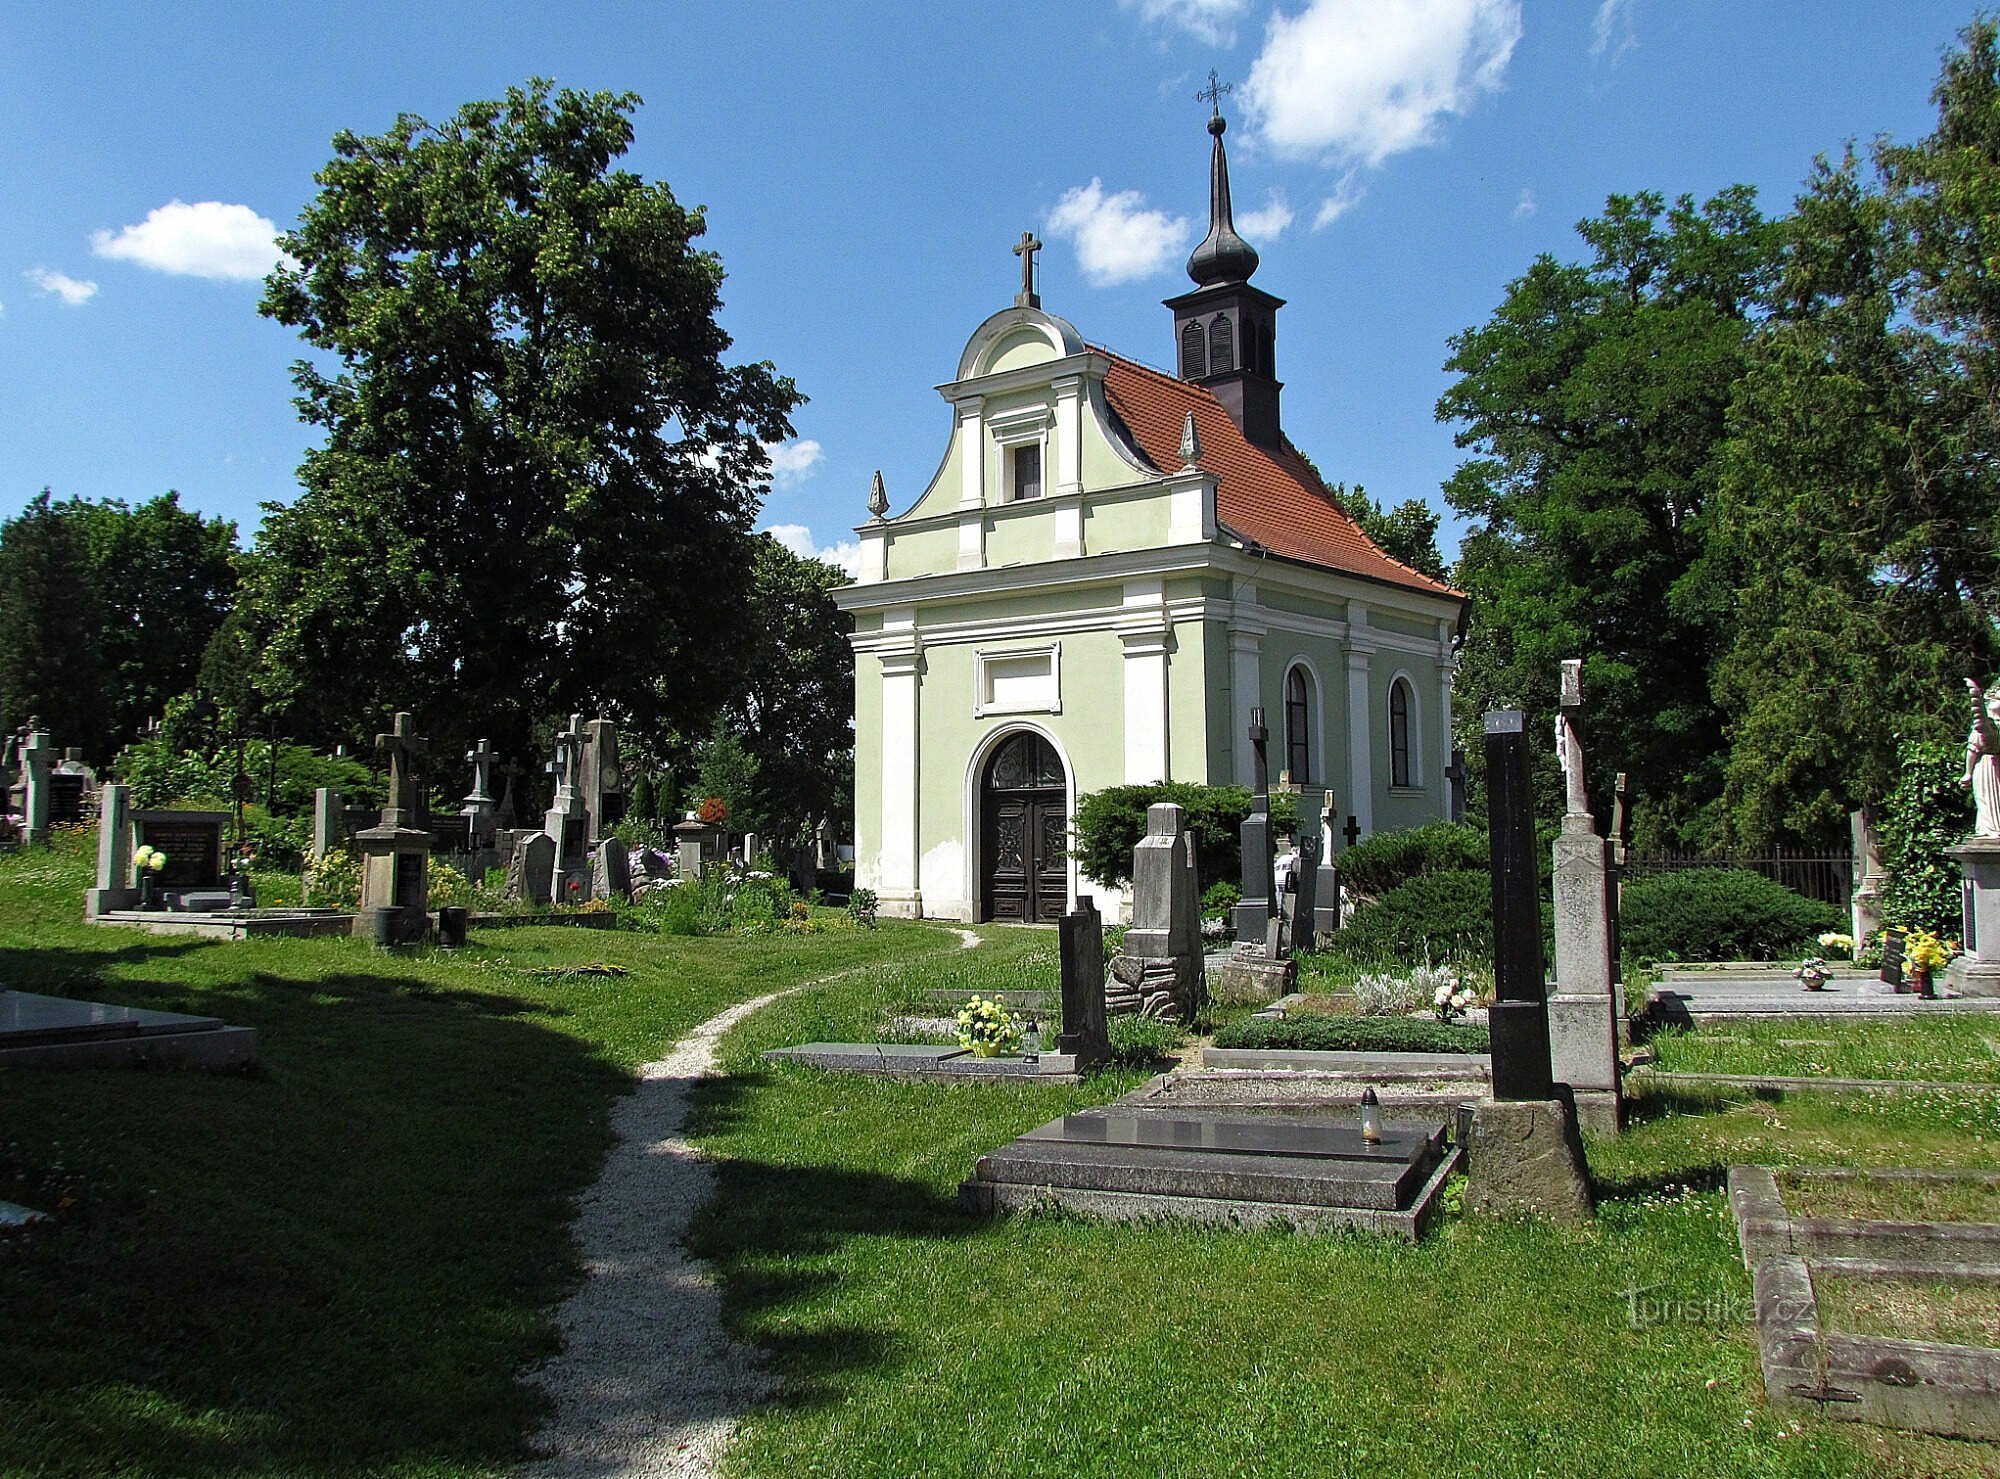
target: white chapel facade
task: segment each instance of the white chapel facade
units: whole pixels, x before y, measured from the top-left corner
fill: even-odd
[[[876,891],[885,915],[966,920],[1054,920],[1086,892],[1116,919],[1121,896],[1079,875],[1066,844],[1078,797],[1109,786],[1166,780],[1251,784],[1251,710],[1264,710],[1271,767],[1314,796],[1330,788],[1364,835],[1444,816],[1450,751],[1452,651],[1465,598],[1379,550],[1338,506],[1281,430],[1275,325],[1281,301],[1249,283],[1258,255],[1233,229],[1220,115],[1212,119],[1211,229],[1187,265],[1195,289],[1171,300],[1176,376],[1087,344],[1067,321],[1042,310],[1031,279],[1033,241],[1024,238],[1022,294],[975,329],[942,396],[952,408],[950,441],[934,479],[912,506],[891,518],[878,488],[860,535],[860,578],[835,596],[856,622],[856,884]]]

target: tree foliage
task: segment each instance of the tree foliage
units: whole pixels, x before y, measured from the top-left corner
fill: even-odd
[[[37,715],[60,746],[78,746],[100,762],[138,735],[171,697],[193,686],[205,645],[231,610],[235,592],[235,526],[183,509],[173,491],[133,507],[119,500],[54,502],[46,489],[21,515],[0,527],[0,728],[11,730]]]
[[[1436,539],[1442,517],[1423,500],[1411,497],[1386,510],[1359,485],[1328,484],[1334,502],[1354,519],[1364,533],[1389,556],[1437,580],[1447,579],[1447,570]]]
[[[1459,710],[1471,723],[1487,707],[1524,706],[1540,731],[1552,716],[1558,664],[1567,657],[1585,657],[1590,719],[1585,739],[1597,796],[1608,795],[1611,769],[1630,771],[1638,803],[1638,832],[1683,842],[1707,840],[1720,783],[1720,715],[1709,691],[1709,670],[1726,617],[1693,573],[1729,400],[1776,267],[1777,235],[1740,185],[1698,205],[1648,192],[1611,198],[1603,215],[1578,224],[1590,260],[1564,264],[1544,255],[1511,284],[1491,319],[1454,337],[1446,368],[1458,377],[1438,403],[1439,418],[1460,422],[1457,443],[1476,452],[1445,485],[1447,501],[1470,520],[1454,581],[1473,597],[1476,616],[1462,657]],[[1553,800],[1554,760],[1540,759],[1540,790]],[[1616,746],[1592,745],[1592,735],[1616,736]]]
[[[616,716],[641,732],[701,732],[725,695],[745,630],[753,565],[750,531],[769,466],[762,444],[786,437],[799,394],[767,364],[726,364],[730,340],[716,322],[723,269],[714,254],[697,249],[703,214],[613,163],[629,149],[636,96],[560,91],[539,80],[434,124],[407,114],[377,137],[341,132],[261,307],[326,357],[294,367],[300,413],[326,434],[300,468],[301,496],[270,511],[245,583],[250,645],[260,656],[255,683],[297,731],[336,739],[394,708],[410,708],[453,746],[476,726],[506,752],[525,755],[536,716],[582,711]]]

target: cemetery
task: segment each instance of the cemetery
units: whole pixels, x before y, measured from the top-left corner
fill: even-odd
[[[1449,567],[1422,499],[1392,511],[1322,473],[1283,429],[1274,296],[1232,210],[1223,81],[1207,73],[1207,207],[1169,312],[1171,372],[1096,344],[1044,305],[1034,230],[1011,245],[1020,288],[943,362],[937,472],[899,511],[875,472],[845,570],[753,528],[803,397],[769,362],[728,365],[702,211],[621,170],[635,97],[526,88],[371,140],[347,133],[268,281],[264,307],[323,357],[294,367],[300,414],[328,432],[215,601],[206,632],[138,684],[171,635],[97,591],[98,648],[53,666],[0,652],[0,1472],[64,1475],[1519,1474],[2000,1474],[2000,682],[2000,618],[1970,555],[1929,590],[1934,552],[1846,551],[1866,590],[1820,588],[1779,649],[1734,601],[1792,599],[1760,554],[1806,516],[1757,496],[1892,506],[1901,486],[1853,492],[1776,433],[1682,468],[1677,447],[1580,456],[1607,508],[1660,470],[1709,498],[1668,523],[1560,509],[1574,429],[1530,447],[1559,402],[1607,400],[1617,437],[1653,416],[1648,396],[1608,381],[1500,411],[1552,329],[1677,311],[1737,268],[1752,288],[1667,335],[1736,356],[1734,396],[1677,418],[1740,438],[1838,415],[1751,416],[1780,373],[1821,369],[1866,328],[1915,334],[1941,311],[1900,301],[1851,326],[1845,281],[1787,320],[1774,283],[1819,269],[1808,210],[1765,244],[1747,198],[1614,197],[1574,273],[1545,255],[1488,326],[1455,337],[1440,415],[1474,452],[1445,495],[1482,515]],[[138,538],[127,508],[43,497],[0,530],[0,630],[60,605],[62,580],[8,583],[8,559],[89,562]],[[378,331],[432,373],[436,283],[454,284],[480,388],[397,381]],[[1912,156],[1887,154],[1881,183],[1816,176],[1845,252],[1885,226],[1839,192],[1907,188]],[[444,247],[424,238],[446,180],[507,198]],[[2000,101],[2000,23],[1966,33],[1965,67]],[[230,543],[168,499],[140,512],[187,543]],[[1660,549],[1727,529],[1739,544],[1663,574]],[[1902,666],[1867,668],[1866,642],[1895,627]],[[1657,343],[1618,342],[1621,366],[1672,359]],[[1928,380],[1895,407],[1957,404]],[[1929,372],[1982,333],[1932,342]],[[1706,361],[1673,396],[1713,395]]]

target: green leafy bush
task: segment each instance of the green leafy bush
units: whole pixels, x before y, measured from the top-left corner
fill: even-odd
[[[1490,846],[1487,832],[1465,824],[1440,821],[1406,829],[1376,834],[1357,843],[1339,856],[1341,882],[1352,893],[1379,896],[1418,877],[1444,872],[1483,871],[1490,867]]]
[[[1329,937],[1328,950],[1354,960],[1393,961],[1414,966],[1464,955],[1490,956],[1492,948],[1491,879],[1486,871],[1452,870],[1423,874],[1387,891],[1376,901],[1357,908],[1349,925]]]
[[[1475,1054],[1489,1052],[1489,1037],[1485,1027],[1410,1017],[1356,1017],[1305,1014],[1278,1020],[1250,1018],[1231,1024],[1215,1035],[1215,1047],[1302,1051],[1418,1052]]]
[[[1250,792],[1241,786],[1207,786],[1187,781],[1111,787],[1080,797],[1075,822],[1075,854],[1085,875],[1108,886],[1130,883],[1133,850],[1146,834],[1146,809],[1154,803],[1169,802],[1183,806],[1195,841],[1198,877],[1212,883],[1241,877],[1240,828],[1250,809]],[[1288,825],[1293,815],[1292,798],[1281,794],[1271,797],[1273,824]]]
[[[1704,868],[1626,880],[1623,888],[1622,941],[1624,953],[1636,962],[1709,959],[1764,960],[1815,954],[1817,934],[1840,927],[1842,915],[1834,906],[1809,899],[1757,873],[1742,869]]]
[[[1906,742],[1899,748],[1900,775],[1882,808],[1881,827],[1884,861],[1891,875],[1882,900],[1884,921],[1902,928],[1920,927],[1956,936],[1961,917],[1961,870],[1943,851],[1963,840],[1973,829],[1973,809],[1969,790],[1960,783],[1964,772],[1962,750],[1936,742]]]
[[[1113,1065],[1144,1068],[1160,1062],[1180,1046],[1184,1035],[1179,1023],[1150,1018],[1119,1016],[1108,1023],[1109,1060]]]
[[[352,909],[359,906],[361,883],[361,865],[359,857],[346,847],[336,847],[309,864],[303,873],[304,902],[308,907]]]
[[[1241,890],[1237,884],[1225,880],[1211,884],[1203,893],[1200,902],[1200,914],[1204,919],[1219,917],[1227,920],[1235,906],[1241,899]]]

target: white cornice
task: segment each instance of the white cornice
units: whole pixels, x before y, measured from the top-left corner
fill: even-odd
[[[955,403],[1028,389],[1048,387],[1054,379],[1065,377],[1102,378],[1109,370],[1110,359],[1102,353],[1087,351],[994,373],[940,384],[935,388],[945,400]]]

